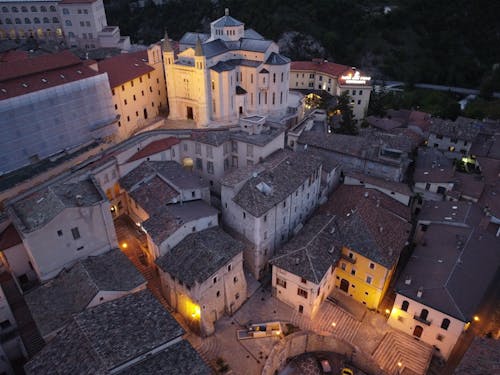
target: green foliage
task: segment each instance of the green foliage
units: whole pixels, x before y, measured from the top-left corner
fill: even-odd
[[[464,116],[468,117],[480,119],[488,118],[496,120],[500,120],[500,99],[492,100],[489,101],[482,98],[478,98],[468,103],[468,104],[464,111]]]
[[[187,31],[209,32],[209,22],[221,16],[227,6],[232,15],[268,38],[278,40],[285,31],[294,31],[310,35],[321,43],[326,49],[325,56],[320,56],[337,62],[361,67],[372,72],[379,78],[397,79],[408,83],[408,87],[417,82],[435,83],[477,88],[490,73],[493,64],[500,62],[500,23],[497,18],[500,13],[500,1],[480,0],[456,0],[452,2],[431,0],[395,0],[389,3],[392,11],[384,15],[382,3],[365,0],[348,1],[344,0],[267,0],[169,0],[164,6],[155,6],[151,1],[143,8],[133,8],[128,0],[104,0],[109,23],[119,25],[123,34],[131,36],[133,41],[142,41],[146,44],[158,41],[166,28],[172,38],[178,39]],[[301,59],[301,50],[295,52],[293,58]]]
[[[353,119],[353,113],[351,108],[349,104],[350,102],[350,98],[346,90],[338,97],[337,104],[334,108],[334,111],[340,111],[341,118],[340,121],[340,126],[334,130],[336,133],[350,135],[358,135],[358,130]]]

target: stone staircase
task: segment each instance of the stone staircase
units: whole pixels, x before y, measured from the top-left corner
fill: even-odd
[[[321,334],[333,335],[350,343],[352,343],[357,333],[361,323],[350,314],[336,305],[326,300],[321,306],[317,314],[312,320],[295,310],[291,319],[293,324],[304,330],[309,330]]]
[[[388,331],[385,335],[377,347],[372,354],[373,359],[378,363],[380,367],[390,375],[403,374],[401,373],[410,374],[423,375],[427,372],[432,356],[433,350],[431,346],[408,335],[397,331]]]

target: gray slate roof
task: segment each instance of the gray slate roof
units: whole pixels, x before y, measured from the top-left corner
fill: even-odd
[[[83,311],[99,291],[130,291],[138,287],[146,281],[124,254],[117,248],[104,254],[79,261],[69,271],[63,271],[55,278],[25,295],[25,300],[41,334],[44,336],[63,327],[71,318],[73,314]]]
[[[167,349],[155,355],[144,360],[120,373],[120,375],[202,375],[210,375],[212,372],[188,341],[183,340],[167,348]]]
[[[494,278],[500,264],[500,239],[487,232],[482,232],[479,228],[461,227],[455,225],[439,224],[431,224],[424,234],[425,246],[421,244],[416,247],[413,254],[396,284],[396,291],[401,294],[462,321],[467,322],[471,320],[487,289]],[[422,289],[422,297],[417,297],[418,289]],[[407,285],[404,281],[411,277],[411,284]]]
[[[169,252],[156,260],[156,264],[165,272],[183,282],[189,286],[194,286],[196,282],[202,283],[233,259],[237,255],[243,251],[245,247],[243,243],[233,238],[221,229],[217,227],[191,234],[185,238]]]
[[[92,206],[107,199],[101,193],[100,189],[94,184],[93,180],[88,179],[75,183],[61,183],[55,184],[37,191],[13,203],[11,207],[12,211],[17,218],[18,229],[26,233],[36,230],[42,227],[50,221],[66,208],[85,206]],[[77,200],[77,196],[82,197]]]
[[[479,133],[482,127],[480,121],[463,117],[459,117],[454,121],[441,119],[439,118],[434,118],[431,120],[432,124],[430,128],[429,132],[448,137],[453,138],[460,139],[468,141],[473,141],[474,139]]]
[[[204,42],[210,38],[209,34],[190,32],[186,32],[179,41],[179,44],[195,45],[198,38],[203,42]]]
[[[285,65],[290,63],[292,61],[291,60],[281,55],[274,52],[272,52],[269,56],[265,63],[265,64],[272,65]]]
[[[211,41],[202,44],[202,48],[204,56],[208,59],[221,54],[229,51],[229,49],[225,43],[220,39],[216,39]]]
[[[226,71],[230,71],[235,69],[235,66],[224,61],[219,61],[217,64],[213,65],[210,69],[215,71],[219,73]]]
[[[208,182],[195,174],[183,168],[181,165],[174,161],[145,161],[119,180],[120,184],[126,191],[133,190],[134,186],[142,182],[147,178],[156,174],[162,177],[170,183],[174,188],[189,189],[203,188],[208,187]]]
[[[155,244],[159,245],[178,229],[187,223],[204,217],[216,216],[219,211],[200,199],[195,201],[191,201],[180,204],[169,205],[162,208],[162,210],[151,216],[142,224]]]
[[[228,15],[226,15],[216,20],[213,25],[216,27],[226,27],[239,26],[244,24],[240,21]]]
[[[251,29],[245,29],[244,32],[244,37],[250,39],[264,39],[264,37],[253,29],[249,28]]]
[[[321,214],[313,216],[300,232],[295,236],[279,250],[274,258],[270,260],[271,264],[308,280],[316,284],[319,284],[330,267],[336,264],[340,256],[342,246],[338,239],[338,224],[335,216]]]
[[[97,306],[75,315],[71,324],[25,365],[26,373],[31,374],[103,374],[112,369],[183,335],[184,331],[169,313],[162,306],[147,289]]]
[[[255,217],[259,217],[281,202],[303,184],[307,179],[321,164],[321,159],[314,156],[295,153],[288,153],[286,158],[280,163],[252,178],[247,181],[233,199],[235,203]],[[272,192],[268,194],[263,193],[257,189],[257,185],[262,182],[272,188]]]

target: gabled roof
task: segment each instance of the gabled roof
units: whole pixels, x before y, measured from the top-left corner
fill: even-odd
[[[129,292],[137,288],[146,282],[144,278],[120,250],[116,249],[101,255],[87,258],[76,263],[71,269],[63,271],[55,278],[26,294],[25,299],[42,337],[61,328],[69,321],[73,314],[83,311],[99,291]]]
[[[319,214],[312,217],[302,229],[302,230],[280,249],[276,253],[275,257],[269,261],[274,266],[285,270],[314,283],[319,284],[330,267],[336,264],[340,256],[342,245],[338,240],[338,226],[337,217],[330,215]]]
[[[323,73],[331,75],[335,77],[340,77],[342,74],[351,69],[351,67],[326,61],[318,62],[320,61],[291,61],[290,71],[314,71]]]
[[[277,53],[273,52],[269,55],[269,56],[267,60],[266,59],[265,64],[272,65],[285,65],[290,63],[290,59],[287,58]]]
[[[216,56],[229,51],[229,50],[225,43],[220,39],[216,39],[211,41],[203,43],[202,46],[203,55],[208,59],[212,57]]]
[[[140,362],[120,372],[120,375],[146,375],[159,374],[200,375],[208,375],[213,374],[211,370],[205,363],[198,353],[187,340],[183,340],[170,346],[165,350]]]
[[[377,191],[358,186],[341,185],[332,195],[328,201],[320,208],[319,212],[337,215],[340,223],[339,232],[342,236],[341,241],[343,245],[363,256],[390,269],[397,263],[400,254],[409,238],[411,226],[409,222],[411,218],[411,211],[409,207]]]
[[[98,68],[99,72],[107,72],[111,88],[115,88],[125,83],[154,71],[154,68],[148,64],[148,58],[146,49],[145,50],[132,53],[124,53],[98,62]]]
[[[221,229],[217,227],[191,234],[186,237],[169,252],[156,260],[156,264],[164,271],[189,286],[194,286],[196,282],[201,284],[227,264],[237,255],[243,251],[245,247],[243,243],[235,239]]]
[[[251,29],[245,29],[244,32],[244,37],[250,39],[264,39],[264,37],[260,34],[254,30],[250,28]]]
[[[38,229],[42,227],[50,221],[66,208],[92,206],[107,199],[102,194],[100,190],[91,179],[89,179],[73,183],[58,183],[34,192],[33,193],[14,202],[10,207],[11,211],[18,220],[15,221],[18,230],[27,233]]]
[[[130,162],[141,159],[172,148],[175,145],[180,143],[179,139],[175,137],[169,137],[161,139],[152,142],[147,145],[126,161]]]
[[[147,220],[142,223],[148,234],[152,239],[155,244],[159,246],[173,234],[174,232],[188,223],[202,218],[217,217],[218,210],[201,200],[183,202],[182,204],[173,204],[161,207],[161,210],[157,210],[155,214],[150,216]]]
[[[86,310],[74,316],[71,324],[58,335],[25,365],[26,374],[44,375],[49,374],[105,374],[115,368],[176,339],[180,339],[184,331],[175,320],[154,297],[148,289],[97,306]]]

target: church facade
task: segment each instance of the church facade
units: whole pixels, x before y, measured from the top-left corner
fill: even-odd
[[[179,42],[179,52],[176,56],[166,34],[163,46],[163,51],[170,115],[170,119],[190,119],[195,121],[198,126],[203,126],[212,122],[235,123],[238,118],[255,114],[279,117],[286,114],[289,86],[290,60],[279,53],[279,47],[275,42],[265,39],[252,29],[245,29],[244,24],[230,16],[227,8],[224,16],[212,22],[210,34],[186,33]]]

